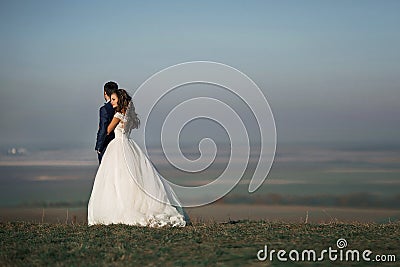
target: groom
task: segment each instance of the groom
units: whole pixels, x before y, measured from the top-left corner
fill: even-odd
[[[110,142],[115,136],[114,131],[107,135],[107,128],[109,124],[113,118],[115,112],[110,102],[110,98],[113,93],[118,90],[118,84],[112,81],[108,81],[104,86],[104,98],[106,102],[100,109],[99,114],[100,114],[99,127],[97,134],[97,137],[95,149],[98,155],[99,165],[103,155],[107,147]]]

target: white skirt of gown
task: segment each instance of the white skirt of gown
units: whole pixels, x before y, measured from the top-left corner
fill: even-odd
[[[101,224],[123,224],[155,227],[170,226],[177,226],[182,227],[186,225],[186,221],[185,214],[175,194],[167,182],[162,180],[150,161],[137,144],[122,133],[116,129],[116,138],[110,142],[104,154],[96,175],[88,206],[88,225]]]

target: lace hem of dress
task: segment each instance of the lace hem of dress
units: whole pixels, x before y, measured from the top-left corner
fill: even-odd
[[[129,223],[125,222],[90,222],[88,225],[90,226],[95,225],[99,225],[122,224],[152,227],[156,228],[168,226],[173,227],[184,227],[186,226],[186,222],[183,215],[180,215],[172,216],[164,214],[159,214],[161,215],[154,215],[148,216],[145,220],[144,218],[136,222]]]

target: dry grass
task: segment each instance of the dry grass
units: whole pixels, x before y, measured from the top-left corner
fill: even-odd
[[[151,228],[125,225],[95,226],[89,227],[84,224],[48,224],[17,222],[0,223],[0,266],[240,266],[263,265],[281,266],[286,264],[277,261],[269,262],[259,262],[255,254],[267,244],[269,248],[290,250],[312,249],[320,251],[329,247],[336,247],[337,238],[345,238],[348,243],[348,248],[361,250],[370,249],[375,254],[399,254],[400,248],[400,223],[377,224],[343,223],[312,224],[257,221],[230,221],[225,223],[194,221],[193,225],[182,228]],[[333,262],[325,261],[324,265],[330,266]],[[363,266],[366,262],[360,262],[358,266]],[[394,266],[385,262],[384,266]]]

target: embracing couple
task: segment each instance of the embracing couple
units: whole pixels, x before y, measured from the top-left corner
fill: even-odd
[[[117,83],[111,81],[104,84],[104,96],[106,103],[100,109],[100,119],[96,145],[95,149],[100,163],[95,179],[88,206],[88,224],[123,224],[156,227],[167,226],[185,226],[189,223],[189,219],[173,190],[165,180],[161,178],[150,161],[138,145],[129,137],[131,130],[139,127],[140,121],[134,107],[131,96],[123,89],[118,89]]]

